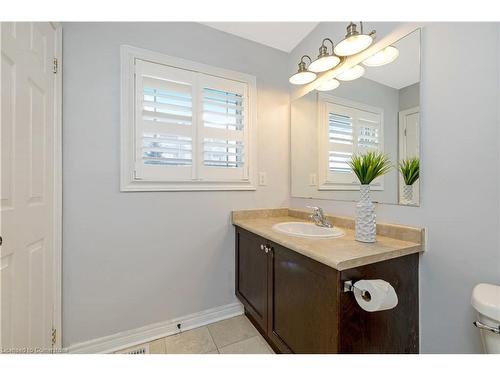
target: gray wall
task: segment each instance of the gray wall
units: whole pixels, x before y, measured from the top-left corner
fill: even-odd
[[[478,331],[472,325],[474,311],[470,304],[470,297],[473,286],[480,282],[500,283],[499,214],[499,35],[498,24],[486,23],[432,23],[424,25],[422,36],[421,129],[422,156],[421,204],[419,208],[388,205],[377,205],[377,221],[424,226],[428,232],[427,248],[420,262],[421,351],[425,353],[473,353],[482,351]],[[303,207],[312,203],[321,204],[326,210],[341,215],[354,215],[354,204],[346,202],[309,200],[292,198],[292,207]],[[465,45],[475,45],[474,59],[466,58]],[[316,34],[316,45],[321,40]]]
[[[64,37],[63,144],[64,148],[63,187],[63,346],[178,317],[234,302],[234,235],[230,220],[230,210],[244,208],[287,206],[289,193],[289,99],[286,67],[288,54],[197,24],[176,23],[64,23],[63,28]],[[258,98],[258,136],[259,170],[267,173],[268,185],[260,187],[256,192],[185,192],[119,193],[119,127],[120,115],[119,44],[128,44],[257,76]]]
[[[401,88],[399,91],[399,111],[401,111],[415,107],[419,106],[420,96],[420,83],[416,83],[406,87]]]

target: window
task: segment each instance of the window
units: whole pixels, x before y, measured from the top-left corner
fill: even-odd
[[[255,154],[252,148],[254,133],[253,119],[255,87],[255,77],[229,71],[126,46],[122,46],[122,156],[121,191],[188,190],[254,190],[252,185]]]
[[[369,151],[383,151],[383,110],[378,108],[322,94],[319,101],[320,135],[320,158],[319,162],[320,170],[320,190],[352,190],[359,189],[359,182],[348,164],[353,154],[362,153]],[[371,185],[373,190],[383,190],[383,177],[375,180]]]

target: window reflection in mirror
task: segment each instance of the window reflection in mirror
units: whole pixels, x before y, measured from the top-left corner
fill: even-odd
[[[365,66],[365,74],[360,78],[350,81],[341,81],[340,86],[333,90],[320,92],[315,90],[291,103],[292,196],[310,198],[355,201],[359,198],[359,182],[347,163],[353,154],[359,154],[368,151],[379,151],[388,155],[394,167],[389,173],[373,181],[371,185],[373,201],[381,203],[413,205],[418,205],[420,200],[419,178],[415,180],[416,161],[420,156],[420,30],[416,30],[393,44],[396,49],[397,57],[391,62],[382,66]],[[406,165],[406,180],[398,167],[406,160]],[[377,59],[381,56],[375,56],[369,65],[377,65]],[[392,47],[390,51],[393,57],[395,52]]]

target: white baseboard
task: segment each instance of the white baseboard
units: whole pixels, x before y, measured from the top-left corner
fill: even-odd
[[[185,331],[243,314],[244,310],[242,305],[238,302],[210,309],[163,322],[157,323],[107,336],[72,345],[64,349],[69,353],[81,354],[110,353],[141,344],[163,337],[175,334],[179,332],[177,324],[181,323],[181,331]]]

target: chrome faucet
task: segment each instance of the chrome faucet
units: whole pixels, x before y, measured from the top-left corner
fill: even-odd
[[[307,206],[307,208],[309,208],[313,210],[313,212],[310,216],[310,217],[314,222],[317,226],[328,228],[332,228],[333,226],[326,218],[323,209],[319,207],[311,206]]]

